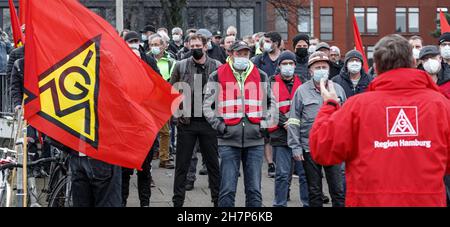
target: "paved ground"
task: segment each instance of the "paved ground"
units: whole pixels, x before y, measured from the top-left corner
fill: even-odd
[[[156,160],[152,162],[153,168],[152,173],[156,186],[157,187],[152,188],[151,205],[153,207],[169,207],[173,206],[171,200],[173,193],[174,170],[171,170],[159,168],[159,161]],[[185,207],[212,207],[210,192],[208,188],[207,176],[197,175],[197,180],[194,189],[186,193]],[[262,186],[263,206],[268,207],[272,206],[274,186],[274,178],[267,178],[267,164],[264,162],[263,169]],[[130,181],[130,196],[128,200],[128,206],[133,207],[139,206],[139,202],[137,188],[137,179],[135,173]],[[297,207],[302,206],[299,197],[299,185],[298,178],[294,178],[291,188],[291,200],[288,204],[289,207]],[[245,207],[245,199],[243,182],[243,178],[241,176],[238,181],[238,187],[236,197],[236,207]],[[328,195],[328,187],[324,181],[324,192]],[[200,156],[198,160],[202,160]],[[199,161],[199,167],[201,162]]]
[[[152,173],[156,186],[157,187],[152,188],[151,207],[173,207],[171,200],[173,195],[173,190],[174,170],[159,168],[159,160],[155,160],[152,162],[153,168]],[[214,205],[209,201],[211,200],[210,193],[208,186],[207,176],[197,175],[197,180],[194,189],[186,193],[185,207],[211,207]],[[267,178],[267,164],[264,162],[263,167],[262,188],[263,206],[268,207],[272,207],[274,187],[274,178]],[[132,207],[139,207],[139,201],[137,187],[137,178],[135,173],[131,178],[130,187],[130,194],[128,199],[127,206]],[[291,187],[291,201],[287,202],[289,207],[298,207],[302,206],[299,197],[299,185],[298,178],[294,178]],[[243,177],[240,177],[238,181],[238,187],[236,195],[236,207],[245,207],[245,199],[243,181]],[[40,198],[40,204],[46,207],[45,194],[42,194]],[[329,197],[328,188],[325,179],[323,184],[325,194]],[[38,188],[41,189],[44,183],[43,179],[38,179]],[[200,167],[201,161],[199,161],[198,167]],[[325,204],[325,206],[330,206],[330,204]],[[199,160],[202,160],[200,156],[199,155]],[[199,169],[197,167],[197,173]]]

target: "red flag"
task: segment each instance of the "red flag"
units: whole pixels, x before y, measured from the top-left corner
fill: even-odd
[[[19,15],[20,23],[23,24],[25,23],[25,17],[26,13],[25,12],[26,8],[27,0],[19,0]]]
[[[441,34],[443,34],[447,32],[450,32],[450,25],[449,25],[444,12],[443,13],[441,9],[440,11],[440,20],[441,30]]]
[[[23,36],[23,34],[20,27],[19,20],[18,16],[17,16],[14,4],[12,0],[9,0],[9,6],[10,12],[11,24],[14,42],[15,45],[13,46],[17,47],[22,46],[24,41]]]
[[[126,167],[142,169],[140,168],[152,145],[157,133],[172,115],[171,109],[172,103],[177,107],[181,97],[177,92],[171,93],[172,87],[133,52],[110,24],[83,6],[76,0],[41,0],[37,1],[28,1],[26,21],[27,29],[27,39],[25,55],[25,117],[31,125],[52,138],[73,149],[99,160]]]
[[[369,69],[368,63],[363,47],[363,45],[359,30],[356,18],[354,15],[353,19],[353,23],[354,39],[356,50],[357,50],[363,55],[364,63],[364,70],[367,72]]]

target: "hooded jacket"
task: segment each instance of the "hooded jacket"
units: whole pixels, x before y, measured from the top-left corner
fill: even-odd
[[[364,92],[368,87],[372,79],[364,70],[362,66],[360,73],[361,73],[361,75],[360,80],[356,86],[354,86],[350,78],[350,73],[347,68],[347,65],[350,59],[351,58],[346,58],[344,64],[344,65],[339,75],[334,77],[332,80],[343,88],[346,94],[347,98],[348,98],[354,95]]]
[[[378,76],[369,86],[368,92],[356,96],[348,100],[343,107],[327,104],[322,107],[312,128],[310,136],[311,155],[316,162],[322,165],[334,165],[344,161],[346,165],[346,177],[347,185],[346,206],[446,206],[445,188],[443,179],[446,173],[450,173],[450,102],[439,92],[439,88],[425,72],[419,70],[402,68],[389,71]]]

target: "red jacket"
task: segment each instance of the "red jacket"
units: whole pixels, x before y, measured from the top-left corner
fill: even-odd
[[[310,134],[310,145],[312,158],[321,165],[333,165],[345,161],[347,187],[346,206],[446,206],[445,188],[443,179],[446,173],[450,173],[450,102],[440,93],[437,86],[425,72],[413,69],[397,69],[385,73],[376,78],[369,86],[368,92],[350,98],[342,107],[325,104],[321,109],[317,117]]]

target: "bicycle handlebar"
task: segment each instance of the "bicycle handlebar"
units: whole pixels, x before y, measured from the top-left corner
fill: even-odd
[[[50,157],[48,158],[44,158],[31,162],[27,164],[27,167],[31,167],[48,162],[51,162],[58,161],[58,158],[56,157]],[[23,168],[23,164],[19,163],[9,163],[0,166],[0,170],[15,168]]]

